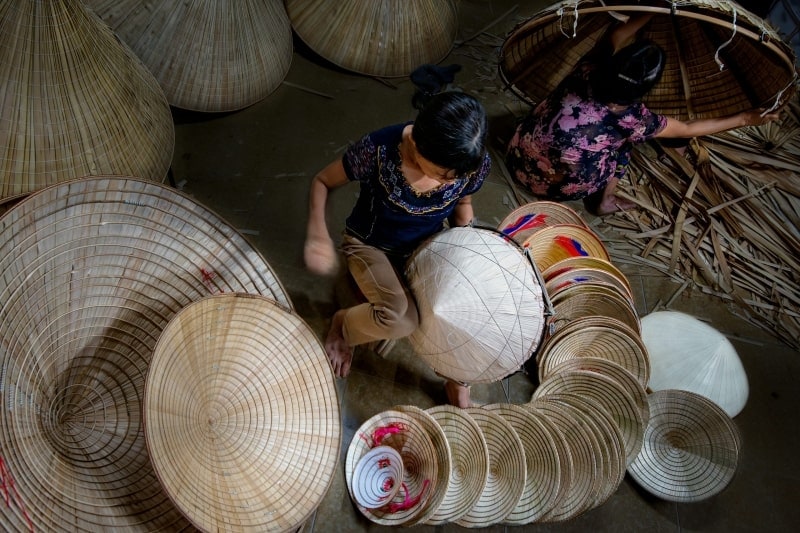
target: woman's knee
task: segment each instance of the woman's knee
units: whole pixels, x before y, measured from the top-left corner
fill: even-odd
[[[401,338],[409,335],[415,331],[419,325],[419,319],[415,304],[407,299],[403,301],[397,301],[391,302],[387,305],[375,306],[374,310],[376,322],[380,324],[388,333],[387,338]]]

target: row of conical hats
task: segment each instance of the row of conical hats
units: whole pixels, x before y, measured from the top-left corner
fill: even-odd
[[[205,112],[234,111],[259,101],[280,86],[289,69],[293,55],[292,26],[320,55],[345,68],[374,75],[387,76],[406,75],[420,64],[439,61],[448,53],[455,38],[457,23],[455,3],[426,0],[403,2],[364,0],[329,2],[317,0],[258,0],[143,3],[137,0],[48,0],[40,2],[5,2],[0,5],[0,81],[4,88],[4,119],[0,125],[0,172],[4,177],[0,191],[0,204],[26,195],[48,185],[91,175],[133,175],[161,182],[166,178],[174,148],[174,126],[169,106]]]
[[[263,256],[231,226],[182,192],[139,178],[89,177],[47,187],[23,199],[0,217],[0,321],[0,442],[3,484],[15,487],[8,501],[0,507],[0,530],[59,530],[67,523],[84,530],[185,529],[192,525],[208,532],[246,525],[253,530],[294,531],[314,512],[331,483],[340,448],[340,415],[333,374],[316,334],[297,316],[286,291]]]

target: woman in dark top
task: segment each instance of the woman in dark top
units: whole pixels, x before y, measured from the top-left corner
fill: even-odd
[[[614,194],[619,179],[624,175],[634,145],[655,138],[686,138],[707,135],[747,125],[759,125],[779,117],[777,113],[763,115],[756,109],[717,119],[698,119],[684,122],[652,112],[640,101],[660,79],[665,59],[663,51],[656,45],[646,42],[634,42],[623,47],[653,15],[642,15],[616,27],[605,41],[601,42],[552,93],[535,107],[519,124],[506,152],[506,163],[511,175],[537,197],[557,201],[584,199],[587,210],[600,215],[635,206]]]
[[[423,240],[444,229],[446,220],[453,226],[469,225],[473,217],[471,195],[479,189],[489,172],[491,162],[485,147],[488,124],[485,110],[475,98],[460,92],[445,92],[432,96],[412,123],[389,126],[366,135],[347,150],[341,160],[332,162],[316,175],[311,184],[309,216],[304,256],[307,267],[314,273],[333,275],[337,264],[337,254],[325,221],[326,202],[330,191],[351,181],[359,181],[360,191],[355,206],[346,221],[342,247],[349,271],[368,302],[335,312],[325,343],[325,348],[336,376],[345,376],[349,373],[353,346],[380,340],[401,338],[413,333],[419,322],[416,306],[402,275],[405,261]],[[446,385],[449,402],[466,408],[469,404],[469,388],[463,384],[448,381]]]

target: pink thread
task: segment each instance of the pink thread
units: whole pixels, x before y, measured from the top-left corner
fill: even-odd
[[[380,446],[383,439],[390,435],[396,434],[406,429],[405,425],[401,423],[391,423],[391,424],[377,428],[372,434],[373,446]]]
[[[14,480],[7,468],[4,459],[0,455],[0,492],[2,492],[3,498],[7,507],[11,506],[12,501],[18,505],[29,528],[29,531],[34,532],[34,527],[32,521],[26,509],[23,501],[16,488]]]
[[[401,487],[405,494],[404,500],[399,503],[391,503],[387,504],[387,509],[389,513],[394,513],[412,508],[418,504],[429,485],[431,481],[426,479],[423,483],[423,486],[419,494],[413,498],[410,497],[406,483],[402,483]]]
[[[204,284],[208,289],[211,294],[220,293],[225,292],[218,289],[213,282],[216,277],[216,272],[209,270],[204,269],[206,268],[201,268],[200,271],[202,276],[202,280]]]

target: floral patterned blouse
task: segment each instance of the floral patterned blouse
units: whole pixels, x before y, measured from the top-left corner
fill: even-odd
[[[506,152],[506,164],[511,175],[538,197],[559,201],[580,199],[604,189],[610,177],[623,177],[634,144],[644,142],[659,133],[666,125],[666,117],[653,113],[640,102],[613,111],[607,106],[591,99],[586,66],[582,64],[568,77],[519,124]]]
[[[399,148],[406,123],[389,126],[366,135],[347,150],[343,157],[344,168],[349,180],[360,182],[360,192],[353,210],[346,221],[346,231],[363,242],[392,254],[407,256],[425,239],[443,229],[445,220],[452,214],[459,200],[477,191],[490,171],[491,161],[487,153],[480,168],[423,193],[418,192],[408,184],[401,170],[402,159]]]

